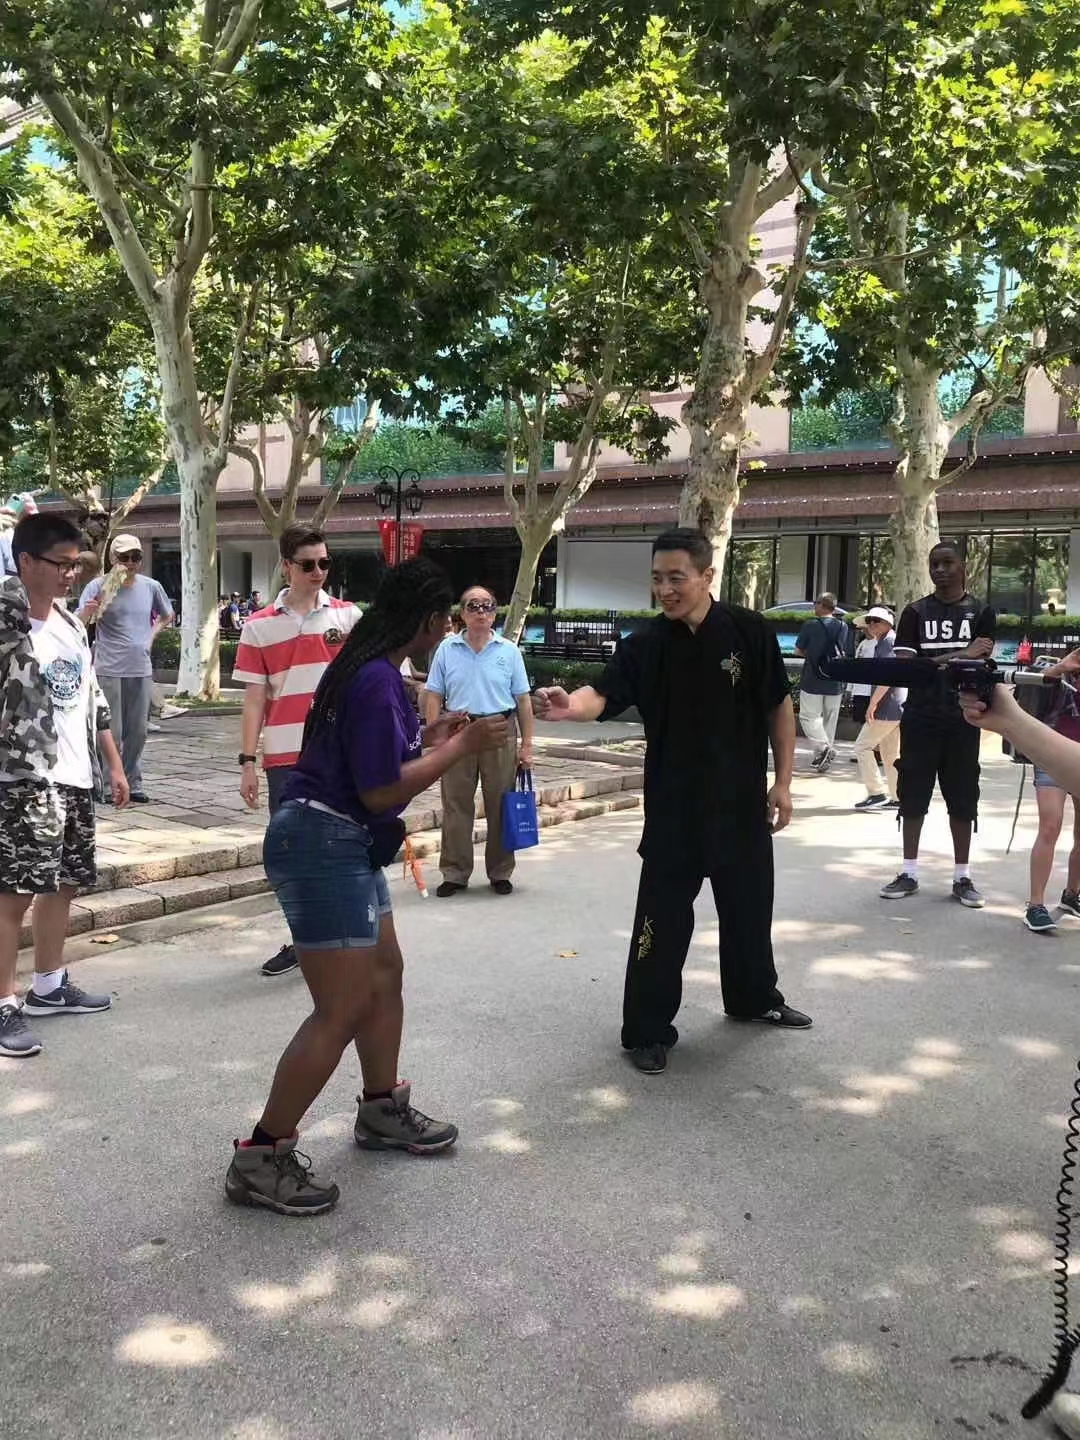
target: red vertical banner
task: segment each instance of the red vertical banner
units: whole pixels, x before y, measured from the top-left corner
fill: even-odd
[[[389,565],[393,566],[396,562],[397,521],[381,518],[378,523],[385,561]]]
[[[419,556],[421,550],[424,531],[424,527],[420,523],[410,522],[404,522],[402,529],[402,560],[410,560]]]

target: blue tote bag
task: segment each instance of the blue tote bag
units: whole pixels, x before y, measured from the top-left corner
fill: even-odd
[[[536,846],[539,842],[538,816],[531,771],[522,767],[518,769],[515,788],[505,793],[502,799],[502,842],[504,849],[512,852]]]

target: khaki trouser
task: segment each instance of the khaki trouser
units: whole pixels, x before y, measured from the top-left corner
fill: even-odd
[[[854,744],[854,752],[858,765],[859,777],[866,789],[868,796],[887,792],[892,800],[897,800],[897,778],[896,761],[900,753],[900,720],[875,720],[865,722]],[[874,754],[875,749],[879,750],[885,769],[885,777],[883,782]]]
[[[444,881],[465,885],[472,874],[474,859],[473,834],[475,819],[475,797],[478,780],[481,786],[487,823],[486,868],[489,881],[509,879],[515,868],[515,853],[504,850],[501,841],[502,795],[515,786],[518,741],[516,731],[503,747],[464,757],[443,774],[441,782],[443,810],[440,868]]]

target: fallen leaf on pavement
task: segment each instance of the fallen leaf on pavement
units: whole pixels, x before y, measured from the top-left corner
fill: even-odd
[[[108,933],[101,935],[94,935],[90,937],[91,943],[106,945],[117,943],[120,938],[117,934]]]
[[[578,953],[574,950],[562,950],[557,953],[559,958],[576,958]]]

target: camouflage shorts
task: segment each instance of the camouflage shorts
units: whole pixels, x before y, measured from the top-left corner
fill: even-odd
[[[79,888],[92,884],[96,877],[95,850],[95,817],[93,792],[73,787],[44,785],[36,781],[0,782],[0,893],[34,894],[55,892],[61,885]]]

